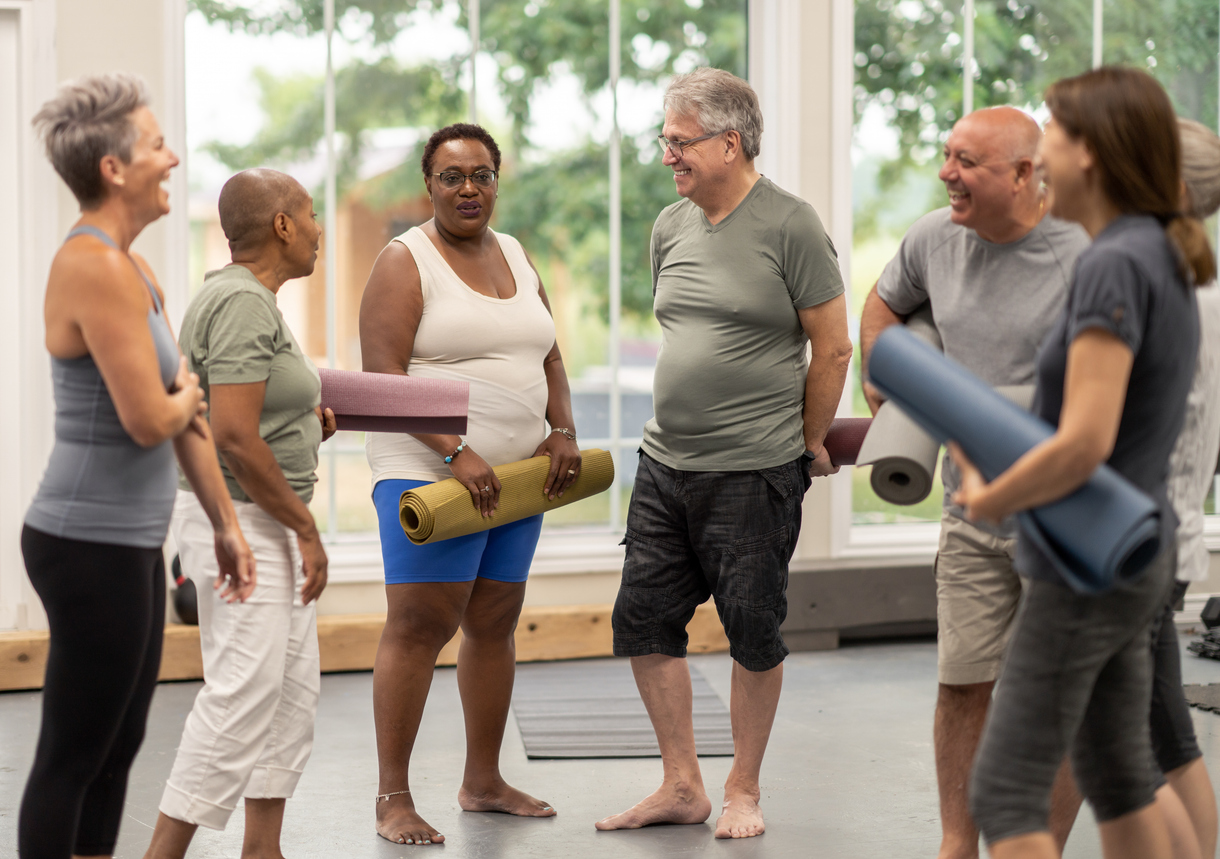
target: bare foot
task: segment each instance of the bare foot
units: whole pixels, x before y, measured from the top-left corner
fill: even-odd
[[[458,793],[459,805],[465,812],[498,812],[527,817],[548,817],[555,816],[556,812],[550,804],[532,797],[500,780],[497,784],[476,788],[469,788],[464,784]]]
[[[715,837],[720,839],[753,837],[764,833],[765,829],[762,811],[755,799],[747,794],[735,794],[724,801],[722,812],[716,824]]]
[[[424,845],[444,842],[445,837],[423,820],[415,810],[412,799],[409,795],[400,795],[376,804],[376,830],[378,835],[394,843]]]
[[[657,824],[698,824],[706,821],[711,811],[711,803],[701,786],[693,787],[683,784],[672,785],[665,783],[655,792],[625,812],[608,817],[595,823],[595,828],[603,831],[625,829],[634,829]]]

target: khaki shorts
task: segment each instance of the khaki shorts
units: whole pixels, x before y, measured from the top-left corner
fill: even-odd
[[[958,685],[991,682],[997,679],[1022,592],[1022,582],[1013,565],[1016,539],[996,537],[955,516],[944,512],[935,569],[937,585],[938,621],[938,679],[941,684]]]

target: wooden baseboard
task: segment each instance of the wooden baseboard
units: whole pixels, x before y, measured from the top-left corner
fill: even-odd
[[[528,662],[612,656],[611,605],[578,605],[524,607],[516,633],[517,662]],[[371,670],[385,619],[385,614],[324,615],[318,618],[318,634],[322,672]],[[44,631],[0,632],[0,690],[37,689],[42,687],[50,635]],[[159,680],[186,680],[203,678],[198,627],[173,624],[166,626]],[[687,629],[690,640],[687,648],[691,654],[727,651],[728,643],[712,603],[700,605]],[[454,666],[461,641],[461,631],[439,653],[438,666]]]

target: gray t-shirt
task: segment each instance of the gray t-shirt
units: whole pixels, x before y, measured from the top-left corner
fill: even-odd
[[[878,294],[893,311],[906,316],[928,300],[946,354],[994,387],[1033,384],[1037,350],[1064,304],[1076,259],[1090,243],[1088,235],[1080,226],[1047,216],[1020,240],[1002,244],[987,242],[971,229],[953,224],[948,207],[930,212],[915,223],[903,238],[897,254],[886,266],[877,284]],[[964,519],[964,511],[949,501],[960,480],[947,455],[941,472],[945,488],[945,510]],[[1015,520],[1009,519],[997,527],[974,523],[999,536],[1016,536]]]
[[[772,467],[797,458],[805,450],[802,415],[808,362],[806,337],[796,312],[839,296],[844,289],[834,249],[813,207],[761,177],[734,211],[714,226],[693,202],[685,199],[664,209],[653,226],[652,243],[654,311],[663,333],[654,379],[654,417],[644,426],[643,449],[649,456],[672,468],[687,471],[744,471]]]
[[[320,379],[314,363],[302,352],[278,308],[275,297],[246,267],[233,264],[206,274],[204,285],[189,307],[183,321],[179,341],[191,371],[196,373],[209,400],[211,384],[243,384],[266,382],[263,407],[259,417],[259,436],[269,445],[291,488],[306,504],[312,499],[322,428],[314,410],[320,403]],[[250,500],[221,458],[221,467],[232,499],[242,501]],[[190,488],[183,478],[181,488]]]
[[[1157,501],[1161,508],[1162,548],[1172,543],[1177,522],[1166,493],[1170,454],[1181,430],[1195,367],[1199,336],[1198,310],[1193,288],[1186,286],[1178,269],[1178,255],[1157,219],[1144,215],[1122,215],[1105,228],[1080,258],[1065,307],[1046,338],[1037,358],[1037,391],[1032,411],[1053,425],[1058,425],[1063,403],[1067,360],[1071,344],[1087,329],[1103,329],[1120,339],[1134,355],[1117,436],[1107,464]],[[1051,562],[1023,535],[1017,547],[1017,569],[1024,575],[1056,579]]]

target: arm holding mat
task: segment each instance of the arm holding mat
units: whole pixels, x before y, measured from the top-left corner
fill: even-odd
[[[1052,436],[1056,430],[1043,420],[1025,412],[977,378],[906,331],[893,327],[879,335],[869,364],[872,382],[937,440],[955,440],[988,481],[1000,475],[1029,450]],[[1160,512],[1157,503],[1103,463],[1082,486],[1064,497],[1018,514],[1023,534],[1036,544],[1066,584],[1081,593],[1098,593],[1112,588],[1119,580],[1139,575],[1159,550]]]
[[[478,532],[539,514],[597,494],[609,488],[614,478],[614,467],[610,452],[598,449],[583,450],[579,473],[561,498],[549,498],[543,492],[551,467],[550,458],[543,455],[493,468],[501,486],[498,506],[488,517],[472,504],[469,491],[457,479],[449,479],[403,492],[400,501],[400,521],[407,536],[415,544],[430,543]]]

